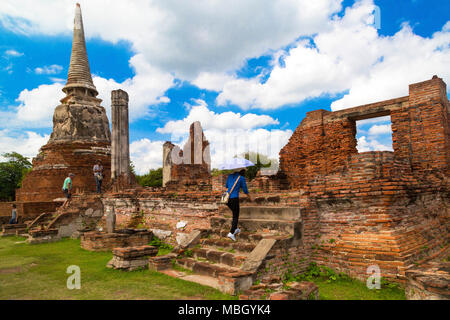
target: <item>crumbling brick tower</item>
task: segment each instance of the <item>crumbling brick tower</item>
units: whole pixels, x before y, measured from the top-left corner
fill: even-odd
[[[107,185],[111,177],[110,168],[111,164],[110,147],[110,133],[109,124],[105,109],[100,104],[102,100],[96,98],[98,93],[92,81],[86,49],[83,24],[80,5],[77,4],[75,13],[72,50],[67,82],[63,90],[66,95],[61,101],[61,105],[55,108],[53,119],[53,131],[47,144],[41,147],[39,154],[33,160],[33,168],[23,181],[22,188],[18,190],[16,201],[49,201],[62,196],[62,185],[65,178],[70,172],[74,173],[73,187],[76,192],[95,192],[95,184],[92,169],[96,161],[100,160],[104,168],[104,180],[103,185]]]
[[[184,187],[197,187],[202,184],[211,186],[211,166],[209,142],[205,138],[200,122],[198,121],[191,124],[189,132],[189,138],[182,150],[177,146],[168,141],[163,146],[163,186],[169,189],[176,189]]]
[[[318,110],[309,112],[280,153],[280,170],[286,177],[292,189],[302,190],[302,219],[304,223],[303,236],[305,247],[310,249],[313,260],[361,278],[367,278],[366,269],[371,265],[379,266],[382,276],[404,279],[405,271],[414,262],[440,252],[447,245],[450,225],[450,119],[449,115],[450,109],[445,83],[435,75],[431,80],[409,85],[409,96],[333,112]],[[356,121],[390,115],[392,127],[393,152],[358,152],[356,148]]]

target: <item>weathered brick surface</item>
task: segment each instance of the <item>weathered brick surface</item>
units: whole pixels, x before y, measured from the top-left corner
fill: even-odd
[[[19,201],[15,202],[0,202],[0,216],[11,217],[12,204],[16,204],[18,216],[22,221],[35,218],[44,212],[55,212],[56,210],[62,203],[58,201],[36,202],[24,202]]]
[[[109,184],[111,175],[110,170],[110,144],[100,142],[92,143],[83,143],[71,142],[69,143],[49,143],[42,147],[40,153],[33,160],[33,169],[25,178],[22,184],[22,188],[17,189],[16,200],[26,202],[51,202],[56,198],[60,198],[64,197],[62,190],[64,180],[70,172],[76,175],[72,181],[72,190],[74,194],[82,194],[96,191],[96,186],[93,174],[92,169],[97,160],[101,160],[104,170],[104,177],[103,186]]]
[[[410,85],[410,92],[409,96],[334,112],[322,110],[308,112],[306,117],[295,131],[288,143],[280,152],[280,171],[286,175],[291,188],[302,188],[312,179],[319,175],[325,175],[345,170],[351,155],[357,154],[355,134],[356,134],[355,121],[380,116],[391,115],[393,147],[395,158],[406,160],[410,163],[413,174],[423,176],[437,171],[448,175],[450,164],[450,135],[448,111],[449,107],[446,91],[446,86],[442,79],[435,77],[431,80]]]
[[[95,231],[83,233],[81,236],[81,247],[86,250],[93,251],[110,251],[115,248],[119,248],[137,246],[147,245],[151,240],[153,236],[152,232],[145,230],[118,230],[114,233],[106,233]]]
[[[26,241],[30,244],[35,244],[52,242],[60,240],[60,236],[58,234],[59,230],[57,229],[47,229],[43,230],[29,230],[29,237]]]
[[[16,235],[18,235],[25,232],[27,228],[27,225],[25,224],[4,224],[2,227],[2,231],[1,236]]]
[[[113,254],[113,258],[108,262],[107,267],[116,269],[120,269],[130,271],[136,270],[140,268],[146,268],[149,261],[148,257],[152,256],[156,256],[158,252],[158,248],[153,246],[146,245],[142,246],[138,246],[121,248],[115,248],[112,250]]]
[[[189,134],[189,138],[182,150],[170,142],[165,142],[163,149],[163,186],[171,190],[177,190],[181,188],[193,190],[211,190],[211,185],[210,150],[209,144],[204,135],[200,122],[196,121],[190,125]]]
[[[144,191],[137,193],[108,194],[103,200],[105,211],[112,210],[116,213],[116,224],[120,227],[140,227],[152,230],[161,230],[168,231],[172,234],[165,241],[175,245],[178,244],[176,238],[179,233],[187,234],[196,229],[206,229],[210,228],[209,218],[217,213],[219,193],[215,194],[210,192],[181,192],[175,193],[164,191]],[[177,229],[176,224],[181,221],[187,222],[186,226],[181,229]]]
[[[291,282],[284,285],[279,278],[278,281],[264,282],[253,286],[246,290],[239,296],[239,300],[318,300],[319,298],[318,286],[311,282]]]
[[[405,271],[414,261],[434,252],[447,241],[449,224],[449,202],[450,134],[448,113],[449,107],[445,85],[441,79],[436,77],[431,80],[411,85],[409,96],[368,105],[334,112],[320,110],[308,113],[287,144],[280,152],[280,170],[286,176],[291,188],[299,190],[299,204],[302,209],[304,247],[310,252],[313,260],[361,278],[366,277],[367,266],[375,264],[380,267],[383,276],[405,280]],[[355,135],[355,121],[380,116],[391,115],[394,152],[375,152],[357,153]]]
[[[386,152],[372,152],[352,156],[351,164],[345,174],[330,175],[309,183],[308,190],[304,195],[308,201],[301,217],[312,220],[305,223],[305,228],[312,228],[310,237],[304,238],[305,246],[311,246],[312,258],[318,262],[361,278],[365,278],[367,267],[375,264],[381,267],[382,276],[404,280],[405,269],[414,261],[436,250],[445,242],[448,235],[448,194],[442,186],[434,185],[425,186],[415,180],[405,163],[394,161],[392,153]]]
[[[442,261],[431,261],[420,266],[409,269],[406,273],[407,279],[405,293],[408,300],[450,300],[450,262],[440,260]]]
[[[166,270],[172,268],[172,260],[176,259],[176,254],[167,254],[167,255],[151,257],[148,260],[149,271],[150,270],[157,271]]]
[[[137,246],[120,248],[114,248],[112,251],[114,256],[117,256],[122,258],[126,260],[128,259],[132,259],[140,257],[149,256],[153,256],[157,254],[158,252],[158,248],[153,246],[145,245],[141,246]]]

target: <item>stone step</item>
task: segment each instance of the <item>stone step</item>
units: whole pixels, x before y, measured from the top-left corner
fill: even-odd
[[[278,231],[282,233],[293,235],[299,231],[301,227],[301,222],[297,221],[285,220],[277,220],[255,219],[250,219],[240,218],[239,220],[238,227],[244,232],[258,232],[268,230]],[[212,228],[219,228],[225,230],[230,229],[232,219],[224,217],[211,217],[210,222]]]
[[[214,263],[217,263],[233,267],[239,268],[246,259],[246,255],[240,255],[234,254],[230,252],[222,251],[217,250],[208,248],[192,248],[193,257],[207,260]]]
[[[197,274],[186,274],[186,272],[172,269],[168,269],[159,271],[169,276],[187,281],[196,283],[207,286],[212,287],[221,291],[228,294],[235,295],[239,293],[249,289],[253,282],[253,278],[251,273],[239,271],[235,272],[231,272],[219,274],[219,276],[212,276]]]
[[[252,242],[256,243],[260,241],[264,236],[263,234],[250,232],[241,231],[237,236],[240,239],[245,240],[249,242]],[[211,237],[216,238],[226,238],[229,232],[229,228],[225,229],[219,228],[213,228],[210,233]]]
[[[239,216],[243,219],[252,219],[275,220],[298,221],[302,220],[301,219],[300,208],[288,207],[281,207],[259,206],[241,206]],[[226,217],[231,217],[232,215],[231,210],[229,210],[224,212]]]
[[[237,268],[232,267],[221,264],[214,264],[206,262],[195,260],[197,259],[186,257],[176,259],[176,263],[182,267],[188,269],[192,271],[196,274],[209,276],[213,277],[217,277],[221,274],[226,273],[233,273],[241,271]]]
[[[242,231],[236,235],[236,238],[240,240],[245,240],[245,241],[257,244],[260,240],[269,238],[278,239],[286,239],[292,237],[292,235],[281,232],[277,230],[269,230],[266,232],[261,232],[257,233],[251,232],[246,232]],[[229,232],[228,228],[225,230],[216,228],[211,230],[211,238],[226,238]]]
[[[200,240],[200,244],[204,247],[209,247],[213,249],[217,249],[218,248],[226,250],[233,250],[238,253],[243,253],[243,254],[251,252],[256,246],[256,244],[247,242],[241,242],[237,241],[235,242],[228,238],[205,238]]]

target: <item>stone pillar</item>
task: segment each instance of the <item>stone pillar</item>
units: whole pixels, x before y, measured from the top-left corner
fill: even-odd
[[[112,124],[112,137],[111,142],[112,144],[111,148],[112,152],[111,161],[111,178],[114,179],[122,175],[130,178],[129,134],[128,99],[128,94],[124,91],[119,89],[111,92]]]
[[[114,208],[112,210],[108,210],[106,217],[106,232],[109,233],[114,233],[115,231],[116,220],[116,216]]]
[[[172,166],[171,153],[174,147],[174,145],[170,142],[168,141],[164,143],[163,148],[163,162],[162,160],[163,166],[163,175],[162,186],[165,187],[167,183],[171,180],[171,170]]]

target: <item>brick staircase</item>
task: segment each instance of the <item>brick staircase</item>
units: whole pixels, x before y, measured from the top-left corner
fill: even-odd
[[[57,215],[57,213],[55,212],[44,212],[34,219],[35,220],[29,221],[27,222],[28,229],[43,228],[49,224]]]
[[[190,243],[188,248],[179,251],[175,264],[191,271],[185,274],[172,270],[168,273],[183,279],[211,286],[223,292],[234,295],[241,291],[249,289],[256,280],[268,274],[267,263],[273,259],[276,259],[280,252],[287,252],[290,248],[297,247],[301,241],[301,220],[299,208],[277,207],[255,207],[247,206],[240,209],[239,227],[242,231],[236,237],[236,243],[227,237],[231,224],[231,213],[227,212],[222,216],[212,217],[210,221],[211,229],[205,230],[197,241]]]
[[[60,207],[56,209],[56,212],[47,212],[43,213],[27,224],[29,230],[39,230],[60,229],[60,236],[71,236],[73,232],[85,229],[95,229],[96,224],[103,214],[103,212],[99,209],[102,207],[100,197],[96,194],[91,194],[82,196],[74,195],[68,206],[64,208]]]

